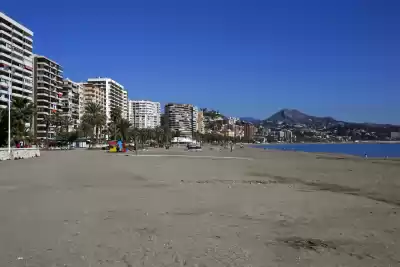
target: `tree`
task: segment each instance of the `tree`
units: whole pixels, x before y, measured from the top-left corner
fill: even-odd
[[[25,140],[25,137],[31,135],[29,133],[32,129],[32,125],[33,117],[35,113],[35,108],[34,104],[30,101],[26,99],[22,98],[14,98],[11,108],[11,120],[12,126],[11,124],[12,129],[11,129],[14,141],[18,141]],[[26,123],[30,125],[29,129],[26,128]]]
[[[80,134],[80,136],[87,138],[89,134],[93,135],[93,131],[92,126],[87,123],[86,121],[82,120],[82,121],[79,126],[78,129],[78,130]]]
[[[117,136],[117,129],[119,124],[122,119],[122,112],[120,108],[118,107],[116,107],[111,109],[110,116],[111,122],[114,129],[113,134],[113,139],[117,139],[116,134]]]
[[[93,132],[95,130],[96,142],[100,141],[99,140],[99,133],[101,132],[101,128],[105,125],[106,121],[106,116],[100,104],[95,103],[91,102],[85,107],[85,113],[83,116],[82,121],[86,124],[91,126]]]
[[[169,128],[166,128],[166,130],[164,130],[164,141],[167,145],[168,144],[170,143],[172,138],[172,134]]]
[[[151,136],[151,132],[150,129],[138,129],[139,136],[142,146],[142,148],[144,148],[144,144],[149,140]]]
[[[131,122],[130,124],[129,120],[121,118],[120,120],[119,118],[118,128],[118,132],[119,132],[121,137],[124,141],[128,139],[129,133],[129,129],[131,125]],[[113,133],[116,134],[116,131]]]
[[[154,133],[156,140],[159,146],[161,144],[164,136],[164,129],[161,127],[157,127],[154,129]]]
[[[130,130],[128,131],[130,139],[134,141],[135,150],[136,156],[138,153],[138,144],[139,136],[140,132],[139,134],[139,129],[133,127],[128,129]]]
[[[74,120],[69,116],[63,116],[63,118],[62,116],[60,120],[61,126],[61,132],[63,127],[64,128],[66,133],[69,133],[69,126],[73,124]]]

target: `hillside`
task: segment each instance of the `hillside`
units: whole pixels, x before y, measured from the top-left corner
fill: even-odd
[[[312,116],[301,112],[295,109],[282,109],[271,116],[264,121],[266,122],[283,123],[292,125],[293,124],[317,125],[324,126],[335,124],[339,123],[340,122],[336,120],[331,117],[322,117]]]

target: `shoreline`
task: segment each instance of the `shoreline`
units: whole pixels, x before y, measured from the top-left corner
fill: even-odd
[[[292,144],[296,145],[298,144],[303,145],[301,144],[308,145],[329,144],[335,145],[340,144],[400,144],[400,141],[361,141],[359,142],[313,142],[295,143],[271,143],[253,144],[247,144],[250,145],[285,145]]]
[[[342,153],[326,152],[303,151],[301,150],[292,150],[288,149],[286,150],[274,148],[265,148],[262,150],[272,151],[289,152],[304,153],[318,155],[322,155],[335,157],[348,158],[353,158],[367,160],[381,160],[396,161],[400,160],[400,156],[392,157],[369,157],[365,158],[365,157],[359,155]],[[280,143],[276,145],[286,145],[295,144],[293,145],[301,144],[305,145],[316,144],[350,144],[348,143]],[[265,146],[271,145],[272,146],[275,144],[267,144],[248,144],[247,147],[257,149],[262,149],[264,145]],[[358,143],[353,143],[356,144],[360,144]]]

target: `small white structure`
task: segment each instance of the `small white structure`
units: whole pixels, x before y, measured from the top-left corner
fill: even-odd
[[[22,159],[38,157],[40,156],[40,150],[37,148],[12,148],[11,151],[11,155],[8,151],[8,148],[0,148],[0,161],[14,159]]]
[[[171,141],[172,144],[189,144],[193,143],[193,140],[189,137],[174,137]]]

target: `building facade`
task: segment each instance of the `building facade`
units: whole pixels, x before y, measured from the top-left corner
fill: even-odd
[[[248,141],[250,141],[254,139],[254,136],[256,129],[254,125],[250,123],[246,123],[244,126],[244,139]]]
[[[79,121],[82,122],[82,118],[85,112],[85,94],[84,87],[82,83],[78,83],[79,87]]]
[[[123,118],[128,120],[129,118],[129,106],[128,108],[129,103],[128,94],[126,90],[124,90],[123,93],[123,105],[121,110],[122,114],[121,112],[122,118]]]
[[[160,123],[161,113],[160,104],[159,102],[155,102],[143,100],[129,100],[128,107],[128,118],[133,127],[141,129],[146,128],[155,128],[161,125]]]
[[[197,116],[197,130],[199,133],[204,134],[205,132],[204,116],[203,111],[198,111]]]
[[[83,116],[85,112],[85,108],[88,103],[95,103],[101,106],[104,112],[105,112],[106,108],[106,99],[105,90],[91,83],[80,83],[83,93],[83,107],[81,107],[81,117]]]
[[[60,112],[62,111],[61,106],[61,99],[63,84],[63,71],[61,66],[53,60],[43,56],[35,55],[34,58],[34,102],[37,109],[37,113],[34,120],[34,134],[37,139],[46,139],[46,126],[45,119],[53,113]],[[55,126],[51,125],[49,129],[49,139],[55,139]]]
[[[192,134],[196,131],[197,125],[197,116],[198,112],[197,108],[190,104],[180,104],[170,103],[165,106],[165,112],[167,128],[171,131],[175,132],[179,132],[179,135],[183,137],[192,137]]]
[[[110,121],[111,115],[111,110],[114,108],[121,108],[123,118],[128,119],[128,110],[127,106],[128,104],[128,100],[127,92],[122,85],[115,81],[109,78],[97,77],[99,78],[91,78],[87,80],[87,83],[95,86],[99,88],[104,91],[105,97],[105,111],[107,119],[107,123],[111,122]]]
[[[68,79],[64,79],[61,91],[61,111],[62,111],[61,115],[64,119],[63,121],[69,123],[68,130],[69,132],[77,129],[79,125],[80,121],[80,105],[84,103],[80,103],[80,99],[81,85],[72,81]]]
[[[33,101],[33,56],[32,52],[33,46],[33,32],[3,13],[0,12],[0,108],[6,108],[8,105],[8,95],[9,87],[11,84],[12,90],[11,98],[24,98]]]

